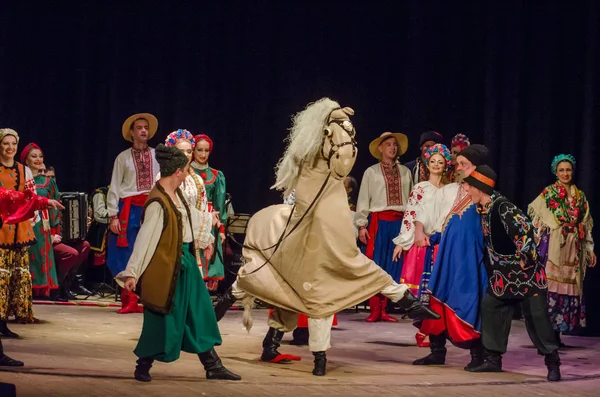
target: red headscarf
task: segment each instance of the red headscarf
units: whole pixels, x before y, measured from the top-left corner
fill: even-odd
[[[42,152],[41,148],[36,144],[34,143],[28,143],[23,149],[20,158],[20,162],[25,165],[26,165],[26,161],[27,157],[31,150],[36,149]]]
[[[209,152],[212,152],[213,145],[213,141],[212,140],[208,135],[204,134],[200,134],[193,137],[196,144],[200,141],[198,140],[204,140],[208,142],[209,144]]]

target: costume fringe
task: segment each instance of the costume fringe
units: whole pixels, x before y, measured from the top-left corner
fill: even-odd
[[[253,325],[253,320],[251,312],[253,307],[255,298],[252,296],[248,295],[242,299],[242,303],[244,311],[243,318],[243,324],[247,331],[249,333]]]

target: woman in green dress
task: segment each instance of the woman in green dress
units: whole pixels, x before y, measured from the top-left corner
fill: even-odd
[[[195,135],[194,159],[191,164],[194,172],[202,178],[205,186],[209,209],[209,211],[214,211],[219,213],[219,224],[214,228],[212,233],[215,238],[215,248],[213,257],[210,260],[202,259],[202,267],[204,279],[208,290],[212,291],[216,290],[218,286],[218,282],[224,278],[223,245],[225,238],[225,224],[227,219],[226,202],[226,181],[224,175],[221,171],[211,168],[208,164],[208,160],[213,148],[213,143],[211,138],[204,134]]]
[[[57,231],[59,224],[59,210],[48,210],[44,209],[36,213],[33,227],[36,243],[28,248],[29,258],[29,267],[32,279],[32,288],[34,296],[43,297],[51,297],[56,300],[66,300],[59,298],[57,293],[59,286],[53,248],[53,244],[59,235]],[[31,143],[25,146],[21,154],[21,162],[30,168],[34,177],[37,195],[51,199],[60,200],[60,195],[55,180],[42,174],[45,168],[43,153],[38,145]]]

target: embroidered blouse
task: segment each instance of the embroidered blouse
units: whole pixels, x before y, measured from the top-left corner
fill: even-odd
[[[356,208],[355,225],[359,227],[367,226],[369,213],[391,210],[401,212],[405,211],[409,198],[412,186],[412,181],[409,169],[403,165],[397,164],[392,167],[385,167],[381,162],[370,167],[365,171],[360,187]]]
[[[110,186],[107,196],[107,200],[108,216],[114,216],[118,214],[118,210],[119,200],[128,197],[149,193],[154,185],[154,178],[159,170],[159,166],[155,158],[155,152],[153,148],[147,148],[143,150],[137,150],[130,148],[120,153],[115,160],[113,168]]]

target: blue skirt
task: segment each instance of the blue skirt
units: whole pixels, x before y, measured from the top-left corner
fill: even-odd
[[[128,247],[117,247],[117,242],[118,236],[109,230],[108,235],[107,260],[107,265],[114,277],[115,276],[126,268],[128,262],[133,250],[134,244],[141,226],[141,219],[143,212],[143,207],[139,206],[131,205],[127,234]],[[123,205],[123,201],[119,201],[119,213],[120,213]]]
[[[392,221],[387,221],[379,219],[378,224],[378,229],[375,236],[373,257],[372,260],[390,275],[395,282],[400,282],[403,261],[402,257],[397,261],[392,261],[395,245],[392,240],[398,236],[401,228],[402,220]],[[366,253],[366,246],[360,243],[361,252]],[[371,221],[371,216],[369,216],[369,224]]]

